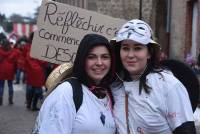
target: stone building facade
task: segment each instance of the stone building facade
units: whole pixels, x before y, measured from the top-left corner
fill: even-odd
[[[88,0],[52,0],[54,1],[62,3],[66,3],[67,4],[72,5],[83,8],[87,9]]]
[[[154,31],[154,35],[157,40],[157,42],[161,44],[162,51],[163,51],[171,58],[175,59],[184,60],[187,53],[191,53],[195,60],[199,54],[200,44],[200,0],[56,0],[56,1],[65,3],[73,5],[84,8],[90,10],[96,11],[100,13],[119,18],[122,18],[128,20],[132,19],[139,18],[149,23]]]
[[[199,55],[200,41],[200,0],[174,0],[176,1],[171,1],[171,16],[170,35],[169,50],[171,58],[181,59],[183,60],[185,56],[189,53],[193,55],[194,60],[197,59],[198,53]]]

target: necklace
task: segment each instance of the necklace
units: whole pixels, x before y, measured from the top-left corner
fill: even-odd
[[[131,77],[133,81],[137,81],[140,80],[141,77],[144,73],[147,67],[147,65],[146,65],[142,72],[139,74],[132,75]]]
[[[103,126],[104,125],[105,125],[106,120],[106,116],[105,112],[106,112],[111,109],[111,101],[107,92],[106,95],[104,98],[100,99],[97,97],[91,92],[89,93],[88,91],[88,95],[89,95],[91,100],[95,105],[96,108],[99,112],[99,116],[100,114],[99,118]]]
[[[104,100],[100,100],[100,101],[104,107],[105,108],[102,112],[102,109],[99,108],[100,112],[100,119],[103,125],[105,125],[105,121],[106,117],[104,113],[104,111],[110,110],[109,109],[109,98],[107,98],[107,100],[105,100],[106,98]],[[108,100],[108,102],[106,104],[105,102]],[[106,97],[108,97],[107,94]]]
[[[141,77],[144,73],[146,71],[147,65],[146,65],[142,72],[139,74],[135,74],[131,76],[132,81],[136,81],[140,80]],[[123,82],[124,80],[120,77],[121,76],[116,73],[117,78],[121,81]],[[135,77],[135,78],[134,79],[134,77]]]
[[[100,119],[103,125],[105,125],[105,120],[106,116],[102,113],[104,112],[100,112],[101,116],[100,114]]]

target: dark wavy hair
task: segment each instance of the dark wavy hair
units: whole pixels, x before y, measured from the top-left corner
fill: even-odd
[[[139,85],[139,93],[141,94],[143,88],[145,92],[149,94],[150,92],[151,87],[148,86],[146,82],[146,77],[149,73],[156,72],[158,73],[162,71],[163,67],[161,66],[159,62],[160,46],[157,44],[153,44],[149,43],[147,46],[149,52],[151,56],[149,60],[148,58],[147,65],[147,66],[143,74],[141,75]],[[123,66],[121,61],[120,54],[121,42],[118,42],[113,44],[115,49],[116,65],[116,72],[120,78],[121,79],[125,81],[130,81],[132,80],[129,73],[128,72]]]
[[[108,88],[112,81],[114,76],[115,70],[113,69],[115,69],[114,65],[115,65],[114,55],[113,54],[114,50],[113,48],[107,39],[103,36],[96,34],[86,34],[81,41],[79,46],[77,52],[73,67],[73,74],[72,76],[77,78],[80,82],[87,86],[89,86],[93,83],[89,83],[92,81],[90,81],[85,69],[86,59],[87,56],[90,50],[96,46],[105,46],[108,50],[111,57],[111,67],[107,75],[104,77],[99,86],[103,87]]]

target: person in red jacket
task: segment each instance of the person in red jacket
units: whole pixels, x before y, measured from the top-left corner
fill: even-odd
[[[13,84],[20,84],[21,77],[22,75],[22,81],[24,84],[25,79],[24,72],[24,59],[25,61],[23,54],[23,45],[19,43],[21,42],[17,42],[14,47],[15,51],[19,51],[18,52],[17,67],[15,77],[15,83]]]
[[[5,81],[6,79],[8,83],[9,93],[9,104],[13,104],[13,93],[14,95],[13,86],[13,81],[16,68],[16,63],[18,52],[11,48],[11,45],[9,41],[8,40],[4,40],[2,46],[1,48],[0,46],[0,105],[4,104],[3,103],[3,99],[4,87]]]
[[[30,36],[30,41],[29,43],[25,45],[25,52],[26,50],[24,69],[25,67],[26,78],[26,82],[27,86],[26,91],[26,102],[27,104],[26,107],[31,110],[36,111],[40,109],[37,107],[38,100],[43,97],[43,91],[42,87],[44,86],[46,78],[45,75],[45,69],[47,66],[47,62],[32,58],[30,55],[31,42],[32,40],[33,35]]]

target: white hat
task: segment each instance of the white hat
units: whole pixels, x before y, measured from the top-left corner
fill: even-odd
[[[116,42],[118,42],[128,39],[132,40],[141,44],[146,45],[150,43],[157,44],[153,39],[153,36],[151,27],[145,22],[141,20],[136,19],[132,19],[134,20],[129,21],[125,24],[122,27],[118,32],[115,38]]]

